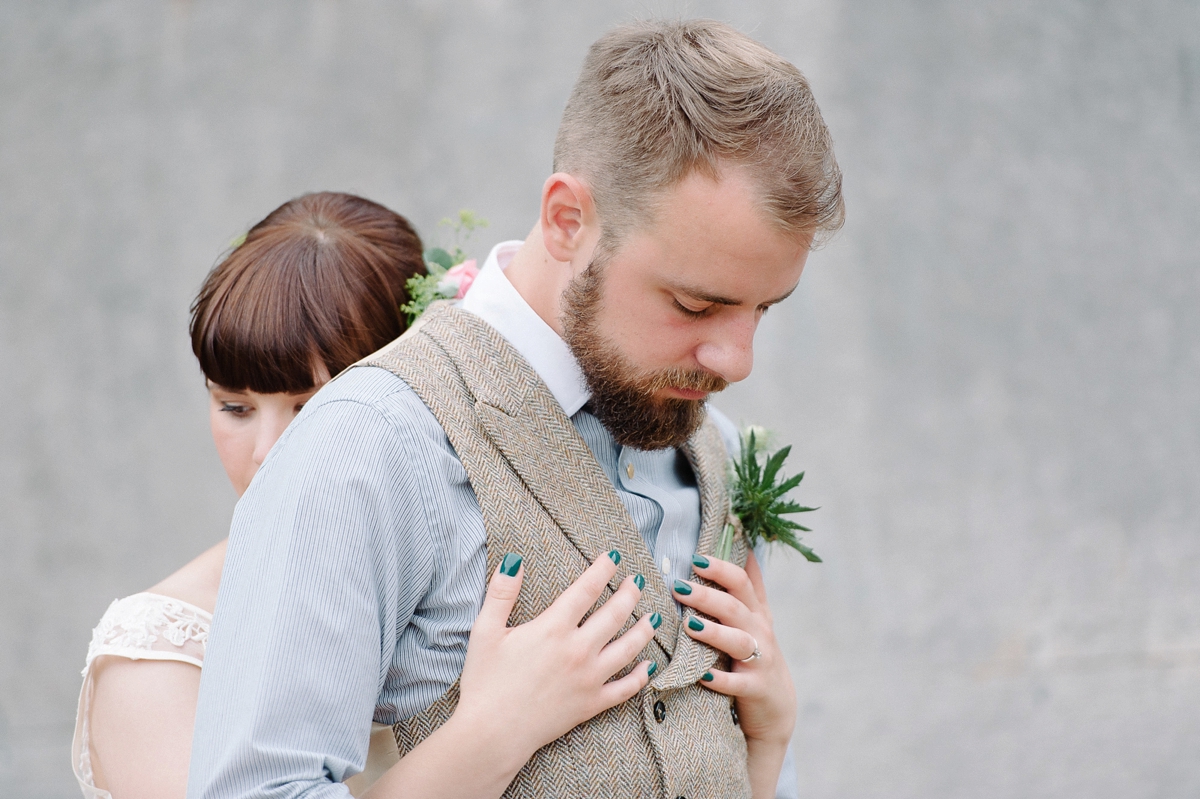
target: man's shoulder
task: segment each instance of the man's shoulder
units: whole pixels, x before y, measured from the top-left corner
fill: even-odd
[[[407,497],[406,502],[431,486],[432,475],[445,475],[444,462],[456,458],[442,427],[414,390],[398,377],[383,369],[363,365],[346,371],[320,389],[278,439],[256,475],[246,496],[256,496],[268,485],[286,493],[300,486],[335,483],[347,485],[385,487],[387,494]]]
[[[431,412],[413,389],[400,377],[384,368],[373,366],[356,366],[347,370],[325,385],[307,404],[304,411],[311,415],[319,412],[323,417],[348,412],[353,413],[364,407],[373,410],[384,420],[393,422],[420,419],[432,418]]]
[[[280,442],[282,450],[290,438],[333,440],[353,447],[356,439],[375,437],[383,433],[387,437],[398,435],[400,439],[409,441],[432,440],[440,443],[444,436],[444,432],[431,411],[412,388],[401,378],[385,369],[371,366],[358,366],[343,372],[318,391],[288,428]]]
[[[415,394],[404,380],[386,369],[374,366],[355,366],[346,370],[329,382],[309,401],[308,406],[315,407],[341,401],[349,401],[376,407],[380,407],[397,402],[405,402],[408,396],[416,398]]]

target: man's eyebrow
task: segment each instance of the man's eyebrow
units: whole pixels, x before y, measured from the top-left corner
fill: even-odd
[[[673,284],[669,287],[696,300],[714,304],[737,307],[743,305],[742,301],[716,295],[703,290],[681,284]],[[799,283],[779,297],[768,301],[762,305],[773,305],[787,299],[795,290]]]

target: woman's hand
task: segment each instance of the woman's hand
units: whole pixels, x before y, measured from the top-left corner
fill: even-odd
[[[584,721],[635,696],[647,683],[651,662],[644,662],[624,677],[608,683],[610,678],[630,663],[649,642],[661,621],[655,613],[642,619],[619,638],[612,640],[634,609],[642,594],[636,577],[627,578],[615,593],[580,626],[581,619],[591,609],[614,574],[620,556],[615,551],[598,559],[553,604],[533,620],[515,627],[506,626],[525,574],[519,556],[508,555],[492,578],[485,602],[473,628],[462,675],[459,711],[477,718],[504,718],[509,735],[522,741],[529,755]]]
[[[725,588],[725,592],[690,582],[676,581],[674,594],[677,601],[715,618],[717,622],[691,617],[685,628],[690,636],[730,655],[732,662],[732,671],[711,670],[704,675],[700,684],[714,691],[735,697],[740,724],[747,740],[754,796],[773,796],[787,746],[793,732],[796,715],[795,691],[785,660],[776,640],[760,568],[752,551],[744,570],[727,561],[696,555],[692,562],[697,574]],[[760,657],[747,660],[757,651]]]
[[[629,674],[610,682],[610,678],[629,664],[650,641],[661,620],[656,613],[643,618],[614,641],[642,595],[637,577],[631,577],[583,623],[579,624],[616,572],[616,551],[600,557],[547,609],[526,624],[506,626],[521,587],[524,572],[519,555],[507,555],[493,576],[471,634],[460,684],[460,702],[449,720],[384,775],[370,790],[367,797],[497,797],[536,751],[592,717],[635,696],[647,684],[656,664],[642,661]]]

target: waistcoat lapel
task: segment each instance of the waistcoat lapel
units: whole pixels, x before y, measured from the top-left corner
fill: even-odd
[[[700,490],[701,502],[701,523],[697,551],[710,554],[714,551],[717,539],[729,513],[729,500],[727,487],[729,469],[723,441],[715,424],[707,419],[682,449],[692,467]],[[732,556],[742,566],[745,561]]]

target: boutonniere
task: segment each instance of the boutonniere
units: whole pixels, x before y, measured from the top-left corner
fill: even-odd
[[[791,449],[790,444],[771,454],[765,448],[766,431],[760,427],[750,427],[740,435],[741,449],[740,457],[733,459],[730,477],[731,514],[717,543],[715,556],[728,561],[736,534],[739,530],[752,550],[760,541],[784,544],[798,550],[809,562],[822,562],[821,558],[797,536],[796,531],[812,532],[807,528],[783,515],[812,511],[818,508],[802,506],[785,497],[803,481],[804,472],[787,479],[780,471]]]
[[[428,248],[424,254],[427,274],[414,276],[405,283],[410,302],[400,305],[400,310],[407,314],[409,326],[434,302],[439,300],[462,299],[480,271],[475,259],[469,259],[462,246],[478,228],[486,227],[488,222],[471,211],[466,209],[460,211],[457,219],[445,218],[438,225],[451,228],[454,233],[455,245],[452,251],[439,247]]]

